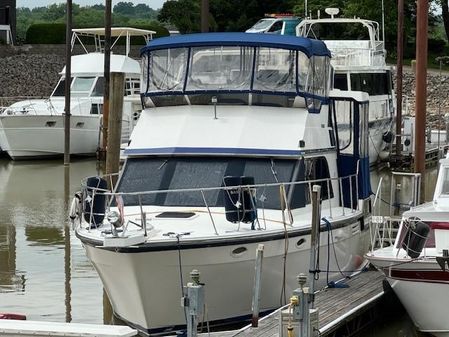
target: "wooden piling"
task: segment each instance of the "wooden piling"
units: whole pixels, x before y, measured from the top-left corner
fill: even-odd
[[[66,9],[66,47],[65,54],[66,58],[65,79],[65,102],[64,113],[65,111],[64,120],[64,165],[70,165],[70,123],[71,109],[70,105],[71,97],[70,91],[71,77],[71,38],[72,16],[72,0],[67,0]]]
[[[209,0],[201,0],[201,32],[209,32]]]
[[[415,123],[415,158],[414,165],[415,173],[421,173],[421,176],[424,177],[425,171],[425,139],[426,117],[427,82],[427,64],[428,48],[427,44],[428,30],[428,12],[429,8],[428,4],[428,0],[417,0],[417,25],[416,48],[416,82]],[[425,187],[424,185],[425,179],[421,179],[421,190],[425,192]],[[424,202],[424,193],[421,194],[421,202]]]
[[[108,143],[106,155],[106,174],[118,173],[119,169],[120,152],[122,121],[122,115],[124,95],[124,87],[125,77],[124,73],[112,72],[111,75],[111,102],[108,126],[109,133],[108,134]],[[113,180],[115,184],[115,179],[113,179]]]
[[[111,0],[106,0],[105,13],[105,30],[104,53],[104,84],[103,107],[103,114],[102,135],[103,137],[102,142],[102,146],[99,151],[99,160],[105,160],[105,155],[107,151],[108,143],[108,132],[110,104],[110,67],[111,45],[111,35],[112,13],[112,7]]]
[[[398,27],[397,32],[397,72],[396,105],[396,155],[399,156],[402,154],[402,143],[401,139],[402,127],[402,116],[403,82],[403,55],[404,39],[403,35],[404,31],[404,0],[398,0],[398,14],[397,23]]]

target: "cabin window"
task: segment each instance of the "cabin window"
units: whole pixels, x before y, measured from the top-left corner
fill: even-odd
[[[343,91],[347,91],[348,89],[348,85],[347,74],[335,74],[334,79],[334,89],[338,89]]]
[[[96,82],[92,93],[92,96],[101,97],[104,95],[104,84],[105,82],[104,77],[99,77]]]
[[[166,49],[153,51],[150,55],[149,66],[149,84],[148,91],[183,91],[188,53],[188,48],[174,48],[172,49]]]
[[[268,31],[269,33],[280,34],[282,30],[283,26],[283,22],[281,21],[277,21],[272,25]]]
[[[135,78],[127,78],[125,81],[125,96],[134,95],[138,95],[140,90],[140,80]]]
[[[256,30],[263,30],[267,28],[271,25],[274,20],[272,19],[262,19],[258,21],[252,28]]]
[[[75,78],[72,83],[71,90],[71,95],[75,97],[85,96],[89,95],[95,80],[95,77],[75,77]]]
[[[441,188],[441,194],[445,196],[449,196],[449,168],[445,168],[443,172],[442,171],[443,179],[443,180]]]
[[[389,95],[389,78],[387,73],[354,73],[350,75],[351,83],[351,91],[360,91],[367,92],[370,96],[381,95]]]
[[[353,140],[353,111],[354,107],[352,102],[348,101],[338,100],[333,102],[335,111],[337,131],[338,133],[339,149],[340,153],[347,154],[352,154],[354,153],[352,144]]]
[[[325,157],[322,156],[320,157],[305,158],[305,180],[321,180],[325,179],[324,181],[320,181],[312,183],[312,185],[319,185],[321,188],[321,200],[325,200],[334,197],[333,192],[332,185],[331,181],[328,180],[330,177],[329,169],[327,161]],[[310,193],[308,193],[308,197],[310,198]],[[309,203],[312,201],[308,199]]]
[[[254,90],[271,91],[296,92],[295,66],[296,62],[296,52],[287,50],[267,48],[259,48],[256,57],[256,64],[253,88]]]
[[[191,48],[191,54],[186,89],[187,91],[200,90],[250,90],[254,49],[251,47],[203,47],[201,48]]]
[[[315,96],[324,97],[328,96],[329,84],[330,83],[329,58],[323,57],[313,56],[311,66],[312,64],[312,70],[307,79],[306,86],[306,92],[310,93]],[[321,108],[322,102],[320,99],[314,98],[308,98],[307,101],[308,108],[310,112],[319,112]]]
[[[61,78],[54,91],[52,95],[56,97],[65,96],[65,78]],[[71,78],[71,82],[73,79],[74,78]]]
[[[127,160],[118,188],[119,192],[152,191],[174,189],[203,188],[223,186],[223,176],[253,176],[256,184],[266,184],[296,181],[302,181],[304,176],[304,166],[301,160],[260,159],[228,158],[170,158],[135,158]],[[166,206],[204,206],[203,195],[199,191],[195,192],[167,193],[149,194],[142,196],[142,203]],[[280,209],[281,203],[279,185],[270,187],[257,187],[256,192],[256,202],[258,208]],[[299,184],[292,187],[286,186],[286,194],[292,208],[297,208],[305,205],[305,184]],[[209,207],[223,206],[223,192],[218,190],[204,191],[204,196]],[[124,196],[125,205],[138,205],[139,201],[137,196]]]
[[[102,114],[103,110],[103,104],[93,104],[92,103],[91,108],[90,114],[95,115]]]

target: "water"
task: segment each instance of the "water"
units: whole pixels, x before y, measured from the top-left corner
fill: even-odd
[[[79,241],[69,227],[66,211],[75,192],[79,190],[81,178],[97,174],[96,160],[80,160],[72,162],[67,172],[62,164],[62,160],[48,161],[12,162],[6,159],[0,159],[0,312],[14,312],[26,314],[28,319],[33,320],[92,323],[113,323],[110,305],[104,293],[100,279],[89,262]],[[389,315],[380,317],[377,323],[362,332],[361,337],[412,337],[419,336],[403,309],[399,309]],[[375,190],[380,177],[384,177],[383,190],[383,212],[388,212],[390,182],[388,172],[373,172],[372,185]],[[426,176],[426,200],[431,198],[437,170],[432,170]],[[403,181],[403,195],[407,196],[407,182]]]
[[[86,176],[96,174],[96,162],[92,160],[85,160],[72,163],[67,176],[61,161],[31,162],[13,162],[6,160],[0,160],[0,312],[16,312],[26,314],[27,318],[33,320],[66,321],[92,323],[107,323],[110,316],[110,306],[104,307],[103,290],[101,282],[85,255],[83,248],[70,229],[67,219],[66,211],[73,195],[79,188],[81,179]]]

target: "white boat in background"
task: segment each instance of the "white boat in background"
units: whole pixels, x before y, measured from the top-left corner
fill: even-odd
[[[322,213],[320,258],[323,264],[315,269],[319,287],[361,268],[369,245],[370,216],[368,209],[370,191],[368,152],[368,94],[359,92],[329,92],[331,76],[330,53],[322,42],[294,36],[236,33],[210,33],[175,36],[153,40],[142,50],[143,70],[142,98],[145,105],[125,153],[127,157],[115,186],[113,177],[90,177],[84,181],[81,195],[74,199],[72,214],[76,235],[82,242],[88,257],[98,272],[116,315],[129,324],[147,333],[165,332],[185,327],[185,315],[178,302],[183,295],[183,285],[192,269],[198,269],[206,286],[207,320],[213,325],[250,317],[256,250],[260,243],[265,246],[260,306],[262,313],[277,308],[297,286],[297,273],[309,271],[311,219],[311,188],[316,184],[321,186]],[[339,150],[339,135],[346,138],[347,124],[339,134],[339,121],[328,105],[345,100],[350,106],[345,117],[354,121],[345,153]]]
[[[71,102],[70,153],[74,155],[91,155],[95,154],[99,146],[102,116],[104,79],[104,55],[103,51],[104,35],[104,28],[93,28],[89,29],[73,29],[72,48],[78,40],[86,54],[71,56]],[[26,100],[15,103],[3,110],[0,116],[0,148],[7,153],[13,159],[26,159],[62,155],[64,151],[64,104],[65,68],[60,72],[62,76],[49,99],[41,100]],[[139,62],[129,56],[131,37],[136,36],[143,37],[142,42],[148,42],[155,32],[141,29],[113,27],[110,32],[114,40],[110,62],[110,72],[120,72],[125,74],[125,92],[123,108],[122,133],[122,142],[127,142],[136,120],[142,108],[140,97],[140,78],[141,70]],[[125,39],[125,51],[123,55],[115,52],[118,39]],[[87,41],[94,42],[95,52],[88,52]]]
[[[446,308],[449,298],[449,156],[440,161],[440,168],[434,194],[432,201],[415,207],[404,213],[394,245],[375,250],[366,255],[370,262],[385,274],[389,283],[419,330],[440,337],[449,337],[449,316]]]
[[[301,21],[296,29],[297,35],[322,40],[331,52],[332,56],[331,63],[334,69],[333,89],[345,91],[361,91],[369,93],[369,121],[370,163],[375,164],[379,159],[385,159],[386,154],[384,151],[393,139],[392,129],[395,111],[395,96],[392,78],[392,67],[386,64],[386,55],[385,44],[381,36],[379,24],[374,21],[357,18],[338,18],[334,17],[340,12],[337,8],[327,8],[325,12],[331,16],[326,18],[307,18]],[[347,109],[346,105],[340,108],[337,104],[336,109]]]

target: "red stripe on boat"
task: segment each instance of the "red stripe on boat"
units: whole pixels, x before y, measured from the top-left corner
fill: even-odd
[[[425,282],[444,283],[449,282],[449,272],[447,271],[445,272],[441,270],[411,270],[391,269],[389,273],[386,269],[385,271],[388,276],[395,279],[400,279],[413,281],[418,282]]]
[[[26,320],[26,316],[22,314],[8,313],[0,313],[0,319],[18,320]]]

